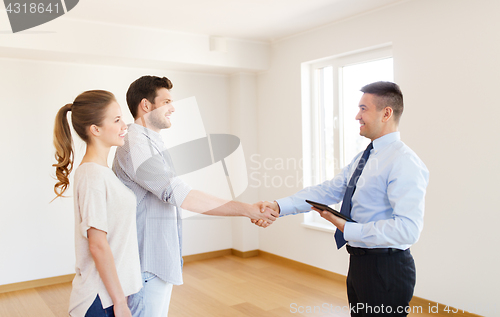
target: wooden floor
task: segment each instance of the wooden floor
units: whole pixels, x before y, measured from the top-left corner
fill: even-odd
[[[184,285],[174,287],[169,316],[174,317],[196,317],[200,316],[237,317],[318,316],[334,316],[338,317],[349,316],[346,307],[342,313],[342,308],[347,306],[345,284],[315,274],[301,271],[264,257],[242,258],[229,255],[223,257],[186,263],[184,267]],[[68,316],[67,311],[71,287],[71,283],[62,284],[0,294],[0,317],[51,317]],[[440,315],[425,313],[426,307],[423,307],[423,313],[412,313],[408,316],[435,317]]]

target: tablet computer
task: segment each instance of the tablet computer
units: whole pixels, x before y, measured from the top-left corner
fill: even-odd
[[[342,214],[336,210],[332,208],[327,205],[313,201],[307,200],[305,200],[307,203],[313,206],[318,209],[325,211],[325,210],[330,212],[336,216],[341,218],[349,222],[356,222],[349,217]]]

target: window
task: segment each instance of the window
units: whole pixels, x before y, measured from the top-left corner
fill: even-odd
[[[359,91],[364,85],[377,81],[393,81],[393,62],[390,47],[384,47],[356,53],[344,55],[302,64],[303,118],[303,148],[304,170],[304,186],[315,185],[332,178],[360,152],[364,150],[370,141],[359,135],[359,124],[355,119],[358,109],[358,104],[363,92]],[[315,212],[305,214],[304,225],[328,231],[334,231],[335,227],[330,223],[322,218]],[[340,203],[333,208],[340,210]]]

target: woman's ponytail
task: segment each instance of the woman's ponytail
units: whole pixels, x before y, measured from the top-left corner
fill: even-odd
[[[55,157],[58,163],[51,165],[56,167],[56,177],[58,181],[54,187],[54,191],[57,197],[63,197],[64,192],[66,191],[69,185],[69,175],[73,167],[74,156],[73,143],[70,128],[67,117],[67,113],[72,109],[72,104],[67,104],[61,108],[56,115],[54,131],[54,138],[53,142],[56,150]]]

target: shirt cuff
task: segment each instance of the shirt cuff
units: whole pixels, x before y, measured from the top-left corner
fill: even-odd
[[[356,242],[361,240],[362,233],[362,229],[363,225],[358,223],[350,222],[346,222],[346,223],[344,227],[344,239],[349,242],[350,241]]]
[[[298,213],[296,210],[292,200],[290,197],[286,197],[278,200],[276,200],[280,208],[280,217]]]
[[[107,233],[108,231],[107,221],[106,218],[102,219],[100,219],[96,217],[92,217],[92,218],[87,217],[81,220],[83,221],[79,224],[79,229],[81,234],[84,238],[88,239],[88,231],[90,228],[94,228]]]
[[[192,189],[192,187],[187,184],[177,177],[176,177],[172,180],[173,198],[172,204],[180,208],[184,201],[187,196]]]

